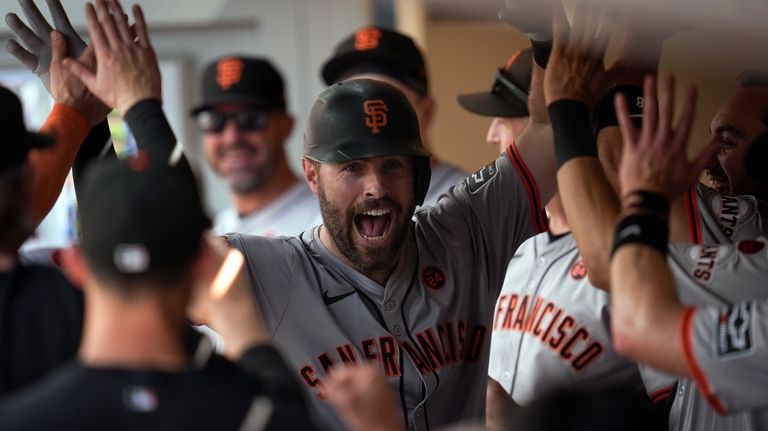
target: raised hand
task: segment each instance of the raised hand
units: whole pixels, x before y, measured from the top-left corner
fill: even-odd
[[[161,99],[161,78],[156,55],[150,43],[146,24],[141,8],[135,4],[132,10],[135,21],[135,39],[122,8],[117,0],[96,0],[96,7],[89,3],[85,9],[89,32],[96,58],[95,67],[79,60],[66,59],[63,64],[86,85],[88,89],[109,106],[117,109],[124,115],[135,103],[148,99]]]
[[[552,39],[552,10],[553,2],[548,0],[505,0],[505,5],[499,12],[499,19],[515,28],[526,35],[529,39],[536,41],[544,41]]]
[[[38,75],[46,88],[50,90],[50,71],[52,55],[52,49],[50,41],[50,34],[54,29],[59,31],[66,40],[66,45],[69,49],[68,55],[74,57],[80,56],[86,48],[86,44],[73,28],[59,0],[46,0],[50,12],[54,23],[53,28],[41,13],[35,4],[34,0],[18,0],[31,27],[27,26],[15,13],[8,13],[5,18],[8,25],[16,37],[6,41],[6,50],[31,71]]]
[[[645,77],[644,88],[643,125],[641,131],[634,128],[630,118],[626,99],[620,93],[615,100],[616,111],[623,136],[623,150],[619,170],[619,180],[622,197],[639,190],[657,193],[671,200],[679,196],[693,184],[712,156],[720,148],[716,142],[710,144],[690,163],[686,151],[694,116],[696,97],[695,88],[689,88],[686,94],[682,113],[677,125],[673,128],[675,81],[673,75],[667,75],[662,81],[662,87],[660,93],[660,103],[657,104],[655,77],[649,76]]]
[[[562,5],[555,5],[553,13],[553,47],[544,78],[544,92],[547,105],[559,100],[569,99],[584,101],[592,107],[613,83],[620,72],[619,67],[605,68],[603,61],[611,33],[608,25],[600,25],[600,17],[604,21],[608,18],[604,11],[586,9],[583,4],[578,4],[574,14],[573,25],[570,30]]]

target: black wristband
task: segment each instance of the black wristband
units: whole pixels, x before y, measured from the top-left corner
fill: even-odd
[[[622,198],[622,206],[626,209],[638,210],[643,213],[650,213],[662,218],[667,219],[670,213],[670,204],[667,198],[657,193],[642,190],[638,190],[629,193]]]
[[[558,169],[570,159],[578,157],[597,157],[597,150],[595,138],[591,127],[589,107],[585,102],[577,100],[558,100],[547,106],[553,130],[556,160]]]
[[[539,41],[531,40],[533,58],[536,64],[543,69],[546,69],[552,48],[554,42],[550,39],[551,40]]]
[[[612,255],[622,246],[630,244],[640,244],[652,247],[666,256],[669,234],[669,229],[667,220],[653,215],[645,214],[635,214],[626,217],[619,222],[617,226],[613,244]]]
[[[622,85],[611,88],[605,96],[601,98],[598,104],[598,112],[595,130],[595,134],[606,127],[613,127],[618,126],[618,120],[616,114],[614,100],[616,94],[624,94],[627,101],[631,120],[636,128],[642,128],[642,116],[644,100],[643,97],[643,87],[635,85]]]

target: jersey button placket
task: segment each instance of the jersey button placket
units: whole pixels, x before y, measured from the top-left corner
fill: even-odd
[[[396,303],[394,301],[390,300],[389,300],[385,302],[384,306],[385,310],[390,312],[395,310],[397,307]]]
[[[393,328],[393,332],[395,336],[400,337],[403,335],[403,330],[401,326],[396,324]]]

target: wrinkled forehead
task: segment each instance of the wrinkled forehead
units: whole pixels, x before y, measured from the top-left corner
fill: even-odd
[[[321,167],[325,166],[329,168],[336,168],[351,164],[357,164],[375,166],[394,163],[396,162],[401,164],[404,166],[411,166],[413,163],[413,156],[401,155],[382,155],[384,156],[379,156],[355,159],[351,159],[347,161],[333,162],[318,162]]]
[[[717,134],[729,131],[746,135],[751,135],[755,133],[761,133],[768,128],[768,87],[750,87],[738,89],[725,101],[713,118],[710,125],[711,134]]]

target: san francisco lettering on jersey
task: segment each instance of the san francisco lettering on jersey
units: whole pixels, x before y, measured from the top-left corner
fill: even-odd
[[[399,361],[400,348],[407,355],[421,374],[427,374],[454,363],[463,362],[476,363],[481,357],[488,339],[488,328],[484,325],[460,320],[441,323],[414,334],[412,338],[416,343],[407,340],[399,342],[396,338],[390,335],[362,340],[356,346],[350,343],[337,346],[333,349],[317,355],[317,363],[324,373],[339,364],[353,365],[362,362],[378,362],[387,377],[399,377],[401,373]],[[298,372],[305,383],[314,388],[320,384],[317,368],[311,364],[305,364]]]
[[[584,370],[603,354],[604,348],[601,342],[592,338],[589,328],[579,325],[576,318],[554,302],[542,297],[532,297],[528,294],[522,295],[513,293],[500,295],[495,313],[493,324],[493,330],[498,331],[502,330],[515,331],[534,337],[557,353],[577,371]]]

